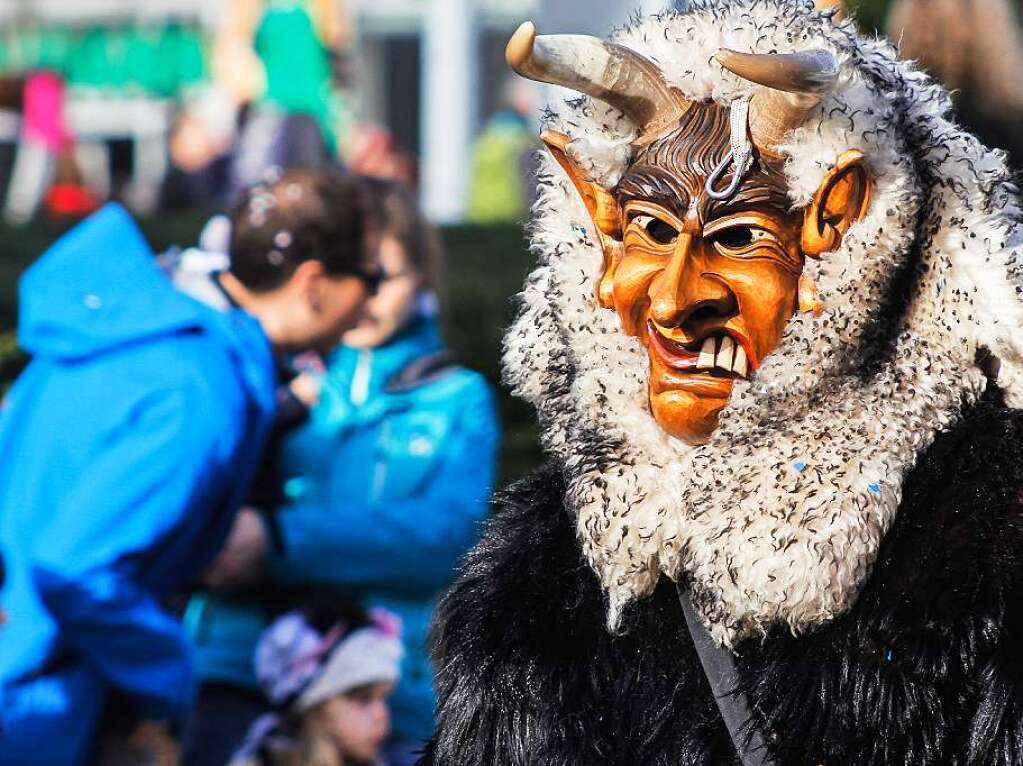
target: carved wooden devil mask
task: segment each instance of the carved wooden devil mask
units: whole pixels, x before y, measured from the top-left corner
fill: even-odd
[[[637,128],[636,137],[623,149],[628,155],[625,172],[610,178],[596,171],[593,161],[565,133],[545,132],[542,139],[578,190],[597,230],[604,259],[595,295],[601,306],[618,312],[624,331],[640,339],[649,357],[649,398],[652,414],[664,431],[693,445],[705,442],[716,427],[719,413],[728,402],[735,378],[749,378],[777,344],[794,311],[820,312],[814,282],[802,276],[804,258],[818,258],[836,248],[847,229],[867,211],[871,184],[860,151],[849,151],[838,158],[804,211],[792,211],[778,145],[814,111],[834,85],[838,70],[832,55],[822,52],[756,55],[721,50],[716,58],[726,69],[759,86],[752,99],[726,107],[712,101],[690,102],[668,85],[657,65],[629,48],[582,36],[537,36],[531,22],[517,30],[506,48],[509,64],[524,77],[568,87],[605,102],[623,112]]]

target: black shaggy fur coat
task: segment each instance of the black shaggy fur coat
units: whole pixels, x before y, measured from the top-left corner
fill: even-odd
[[[892,765],[1023,764],[1023,459],[1023,414],[1006,410],[990,394],[951,431],[941,435],[921,457],[904,485],[903,501],[870,578],[850,612],[813,632],[796,637],[783,631],[738,646],[739,674],[755,720],[777,764]],[[738,761],[688,634],[674,584],[663,580],[651,597],[630,607],[621,634],[611,635],[605,627],[605,604],[597,579],[581,557],[572,519],[562,506],[564,486],[559,467],[550,464],[514,487],[504,498],[435,619],[433,647],[439,690],[439,728],[421,763],[430,766],[618,766],[734,764]]]

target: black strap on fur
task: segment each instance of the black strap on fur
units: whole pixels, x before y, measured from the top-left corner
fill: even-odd
[[[680,585],[677,590],[688,630],[724,722],[743,766],[775,766],[769,755],[761,732],[751,725],[751,718],[746,698],[738,689],[738,675],[733,654],[727,649],[716,644],[696,614],[688,593]]]

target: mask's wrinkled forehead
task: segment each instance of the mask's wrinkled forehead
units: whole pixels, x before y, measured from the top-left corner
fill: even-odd
[[[705,182],[730,151],[729,111],[715,102],[693,104],[685,113],[676,129],[640,149],[617,187],[617,197],[621,204],[634,199],[653,201],[674,211],[680,218],[684,217],[695,197],[701,220],[708,221],[728,212],[752,207],[772,209],[781,214],[786,214],[790,206],[786,180],[780,163],[760,155],[735,195],[726,200],[716,201],[705,193]]]

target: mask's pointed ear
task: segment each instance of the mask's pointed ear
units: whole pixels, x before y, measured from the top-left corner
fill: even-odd
[[[598,233],[604,257],[603,271],[597,290],[597,299],[603,308],[613,308],[612,287],[613,277],[622,253],[622,231],[621,210],[612,193],[599,184],[587,178],[570,157],[567,149],[571,139],[568,135],[553,131],[544,131],[540,137],[556,160],[565,171],[581,197]]]
[[[801,247],[805,255],[816,258],[837,248],[848,229],[865,215],[870,201],[871,181],[865,165],[865,155],[858,150],[849,150],[841,155],[826,175],[805,213],[801,239]]]

